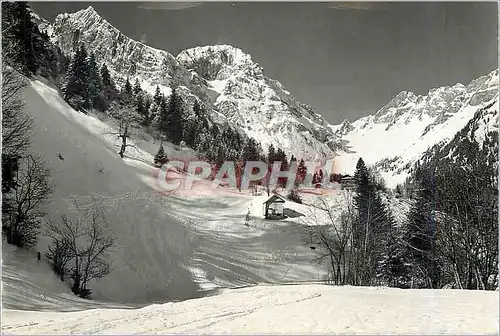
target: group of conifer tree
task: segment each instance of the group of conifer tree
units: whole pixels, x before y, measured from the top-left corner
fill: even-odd
[[[131,123],[154,130],[155,134],[160,136],[162,141],[168,141],[175,145],[183,144],[195,150],[198,154],[214,164],[219,164],[227,160],[247,160],[259,158],[262,150],[256,141],[248,137],[229,125],[219,125],[213,122],[208,114],[204,105],[197,98],[191,107],[187,106],[185,99],[179,88],[173,88],[169,96],[162,93],[159,86],[156,87],[155,94],[151,95],[141,88],[140,82],[136,79],[133,86],[127,77],[122,90],[118,90],[105,63],[99,69],[94,55],[88,53],[82,44],[72,57],[61,89],[67,102],[77,110],[86,112],[92,109],[104,111],[119,119],[123,117],[125,111],[133,113],[127,113],[127,118],[132,118]],[[166,158],[165,149],[162,145],[156,156],[155,163],[164,162]]]
[[[335,222],[336,230],[322,229],[314,234],[319,245],[332,257],[329,279],[333,284],[370,285],[385,285],[403,288],[440,288],[447,286],[463,289],[481,289],[492,290],[498,288],[498,196],[495,160],[491,150],[496,145],[487,143],[480,147],[474,142],[465,140],[459,146],[457,152],[466,147],[467,155],[455,160],[435,157],[425,164],[417,165],[412,175],[404,185],[400,185],[396,194],[400,202],[410,204],[409,212],[397,223],[390,203],[393,193],[385,187],[374,171],[366,167],[362,159],[358,161],[354,178],[355,184],[353,206],[341,211],[340,221]],[[490,136],[492,142],[496,136]]]

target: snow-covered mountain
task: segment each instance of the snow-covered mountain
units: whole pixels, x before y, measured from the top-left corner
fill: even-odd
[[[498,182],[498,110],[494,108],[495,101],[477,111],[471,120],[448,142],[439,143],[430,148],[418,162],[419,166],[426,168],[437,173],[442,170],[453,164],[460,166],[467,170],[474,168],[478,171],[481,171],[481,177],[493,185],[496,190]],[[488,187],[483,185],[485,189]]]
[[[325,154],[329,156],[333,154],[332,149],[336,149],[336,143],[328,124],[323,117],[313,112],[311,108],[299,102],[277,81],[265,76],[263,69],[260,65],[252,61],[251,56],[236,48],[226,45],[191,48],[182,52],[177,56],[177,60],[186,67],[203,77],[217,96],[213,105],[233,123],[244,129],[246,133],[260,141],[264,148],[277,143],[286,151],[300,157],[314,157],[316,153]]]
[[[248,135],[261,142],[264,151],[271,143],[298,157],[310,158],[318,155],[332,157],[337,146],[333,132],[323,117],[313,112],[311,108],[297,101],[283,87],[280,83],[265,76],[262,68],[240,49],[226,45],[199,47],[183,51],[176,57],[166,51],[153,48],[127,37],[98,14],[92,7],[74,13],[58,15],[52,25],[43,20],[38,21],[40,28],[50,34],[51,40],[58,45],[65,54],[70,55],[82,41],[86,48],[94,53],[98,62],[106,64],[119,86],[123,85],[127,77],[133,82],[137,78],[141,83],[142,88],[153,94],[157,84],[166,95],[170,94],[172,87],[183,87],[189,91],[188,95],[197,96],[210,109],[214,119],[220,122],[228,121],[238,126]]]
[[[360,119],[352,123],[346,121],[337,126],[332,126],[332,130],[343,140],[346,146],[346,150],[339,153],[336,163],[336,170],[344,172],[352,172],[355,168],[357,160],[361,157],[369,164],[375,165],[382,173],[390,186],[404,181],[412,167],[424,154],[427,150],[437,144],[446,145],[472,118],[477,117],[478,134],[484,134],[486,130],[498,126],[498,68],[487,75],[473,81],[467,86],[460,84],[432,89],[426,96],[418,96],[411,92],[403,91],[375,114]],[[482,109],[483,113],[477,114]]]
[[[166,51],[153,48],[127,37],[98,14],[92,7],[74,13],[58,15],[53,24],[35,16],[39,26],[69,56],[79,43],[84,43],[88,50],[94,53],[99,63],[105,63],[119,86],[123,85],[127,77],[134,82],[137,77],[146,91],[153,93],[157,84],[167,96],[173,87],[179,87],[183,97],[199,98],[208,109],[210,117],[217,122],[231,125],[259,141],[265,151],[271,143],[300,158],[336,157],[335,170],[341,173],[353,173],[358,158],[362,157],[367,164],[376,166],[391,187],[407,178],[412,166],[433,146],[449,142],[473,117],[479,109],[489,105],[488,111],[496,115],[498,111],[498,69],[466,85],[460,84],[431,89],[424,97],[405,90],[374,114],[352,122],[346,121],[339,125],[331,125],[308,106],[299,102],[277,81],[266,76],[262,67],[248,54],[234,46],[222,45],[197,47],[182,51],[176,57]]]

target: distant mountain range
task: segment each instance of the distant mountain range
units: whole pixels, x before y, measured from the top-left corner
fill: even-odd
[[[229,124],[260,142],[265,152],[270,144],[283,149],[287,154],[306,159],[335,157],[335,172],[352,173],[359,157],[378,168],[391,187],[405,180],[414,165],[435,145],[443,146],[450,142],[473,118],[477,118],[475,134],[487,133],[488,129],[498,127],[498,69],[465,85],[460,84],[432,89],[425,97],[404,91],[374,114],[352,122],[345,121],[339,125],[332,125],[308,106],[299,102],[277,81],[266,76],[263,68],[252,60],[251,56],[239,49],[228,45],[203,46],[185,50],[174,56],[166,51],[153,48],[127,37],[98,14],[92,7],[74,13],[58,15],[53,24],[33,14],[40,29],[46,32],[54,44],[58,45],[66,55],[71,55],[80,43],[95,54],[98,63],[105,63],[119,86],[123,86],[127,78],[132,82],[138,79],[143,89],[153,94],[157,85],[167,96],[173,87],[179,88],[186,99],[197,97],[208,107],[212,119],[216,122]],[[479,134],[474,141],[481,141]]]

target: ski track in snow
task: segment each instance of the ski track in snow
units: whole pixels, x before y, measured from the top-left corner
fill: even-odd
[[[219,295],[175,303],[170,303],[129,310],[109,309],[98,309],[66,313],[44,312],[27,312],[11,310],[4,312],[4,322],[2,330],[4,334],[60,334],[64,333],[95,334],[128,334],[132,333],[151,334],[244,334],[253,333],[294,334],[320,333],[331,334],[498,334],[498,292],[446,290],[404,290],[384,288],[350,287],[336,287],[321,285],[269,286],[227,290]]]

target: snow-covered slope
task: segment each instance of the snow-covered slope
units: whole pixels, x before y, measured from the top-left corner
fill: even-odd
[[[383,288],[339,287],[320,285],[292,285],[288,286],[259,286],[225,291],[220,295],[170,304],[154,305],[132,310],[114,309],[101,309],[67,313],[47,312],[30,312],[10,310],[3,311],[2,334],[135,334],[267,334],[431,334],[456,334],[497,335],[499,330],[498,292],[454,290],[404,290]]]
[[[429,169],[437,174],[451,165],[455,165],[461,167],[467,171],[473,170],[483,178],[482,187],[484,191],[491,187],[497,190],[498,178],[498,120],[498,112],[493,103],[478,110],[470,121],[447,143],[439,143],[429,149],[418,162],[419,167]],[[490,182],[492,185],[485,185]]]
[[[461,84],[433,89],[425,96],[417,96],[413,93],[404,91],[397,95],[394,99],[375,114],[360,119],[352,123],[346,121],[339,126],[332,126],[332,130],[346,142],[347,150],[339,153],[336,163],[336,169],[343,172],[353,172],[357,161],[361,157],[368,163],[378,167],[391,186],[404,181],[411,167],[423,154],[428,149],[438,143],[445,144],[472,119],[477,111],[487,106],[490,113],[497,115],[498,111],[498,69],[465,86]]]
[[[44,257],[41,262],[37,260],[36,251],[21,249],[8,244],[2,240],[2,309],[9,309],[47,311],[74,311],[99,308],[130,308],[133,306],[128,306],[101,302],[93,300],[92,301],[79,298],[73,294],[67,284],[62,282],[54,273],[48,263],[46,263]]]
[[[25,91],[26,111],[33,116],[35,123],[32,145],[32,151],[44,157],[51,171],[56,189],[48,209],[48,220],[59,221],[62,214],[72,215],[68,209],[67,197],[76,196],[82,202],[88,202],[92,194],[101,196],[111,216],[109,226],[118,243],[110,254],[113,272],[107,277],[91,286],[96,299],[123,302],[145,302],[196,297],[199,289],[188,270],[183,265],[192,255],[194,247],[189,245],[190,232],[189,227],[168,215],[167,200],[157,195],[151,187],[144,182],[153,178],[154,168],[145,163],[152,161],[152,155],[144,151],[131,150],[123,161],[116,153],[117,137],[109,134],[112,130],[108,125],[93,117],[76,112],[65,103],[56,90],[36,80]],[[41,236],[37,248],[42,253],[46,252],[47,241]],[[60,161],[59,154],[65,159]]]
[[[109,255],[112,271],[110,275],[90,285],[94,299],[125,303],[162,302],[201,296],[206,289],[237,286],[265,282],[279,283],[283,281],[316,280],[325,273],[314,260],[317,256],[305,243],[306,231],[300,218],[270,223],[264,220],[261,212],[263,196],[255,196],[231,190],[226,194],[212,193],[200,195],[191,193],[166,196],[158,191],[157,170],[152,166],[153,154],[159,146],[145,141],[131,140],[138,148],[129,148],[123,161],[117,154],[118,138],[112,134],[113,127],[92,116],[77,112],[64,102],[56,90],[39,81],[33,81],[25,91],[26,110],[35,120],[32,150],[45,158],[52,173],[55,186],[55,193],[48,208],[48,220],[58,221],[61,215],[69,214],[67,198],[75,195],[82,202],[89,202],[92,195],[100,195],[110,216],[109,228],[118,242]],[[14,284],[5,289],[12,298],[22,296]],[[164,142],[168,156],[190,154],[177,151]],[[36,249],[42,252],[46,251],[47,241],[42,235]],[[245,226],[245,216],[252,207],[250,227]]]
[[[49,30],[45,21],[39,20],[42,29],[51,33],[51,39],[69,56],[80,43],[84,43],[87,49],[95,54],[98,63],[105,63],[119,85],[123,85],[128,76],[133,83],[137,77],[140,81],[142,88],[153,94],[157,84],[167,96],[172,87],[186,87],[191,95],[200,98],[208,107],[214,118],[220,122],[227,121],[240,127],[248,135],[261,142],[265,151],[271,143],[283,149],[288,155],[293,154],[298,157],[312,158],[318,155],[332,157],[337,143],[326,121],[309,107],[298,102],[284,89],[280,83],[265,76],[261,67],[252,61],[250,56],[244,53],[240,49],[225,45],[194,48],[181,52],[176,58],[166,51],[152,48],[125,36],[97,13],[92,7],[70,14],[62,14],[56,17],[53,27]]]

